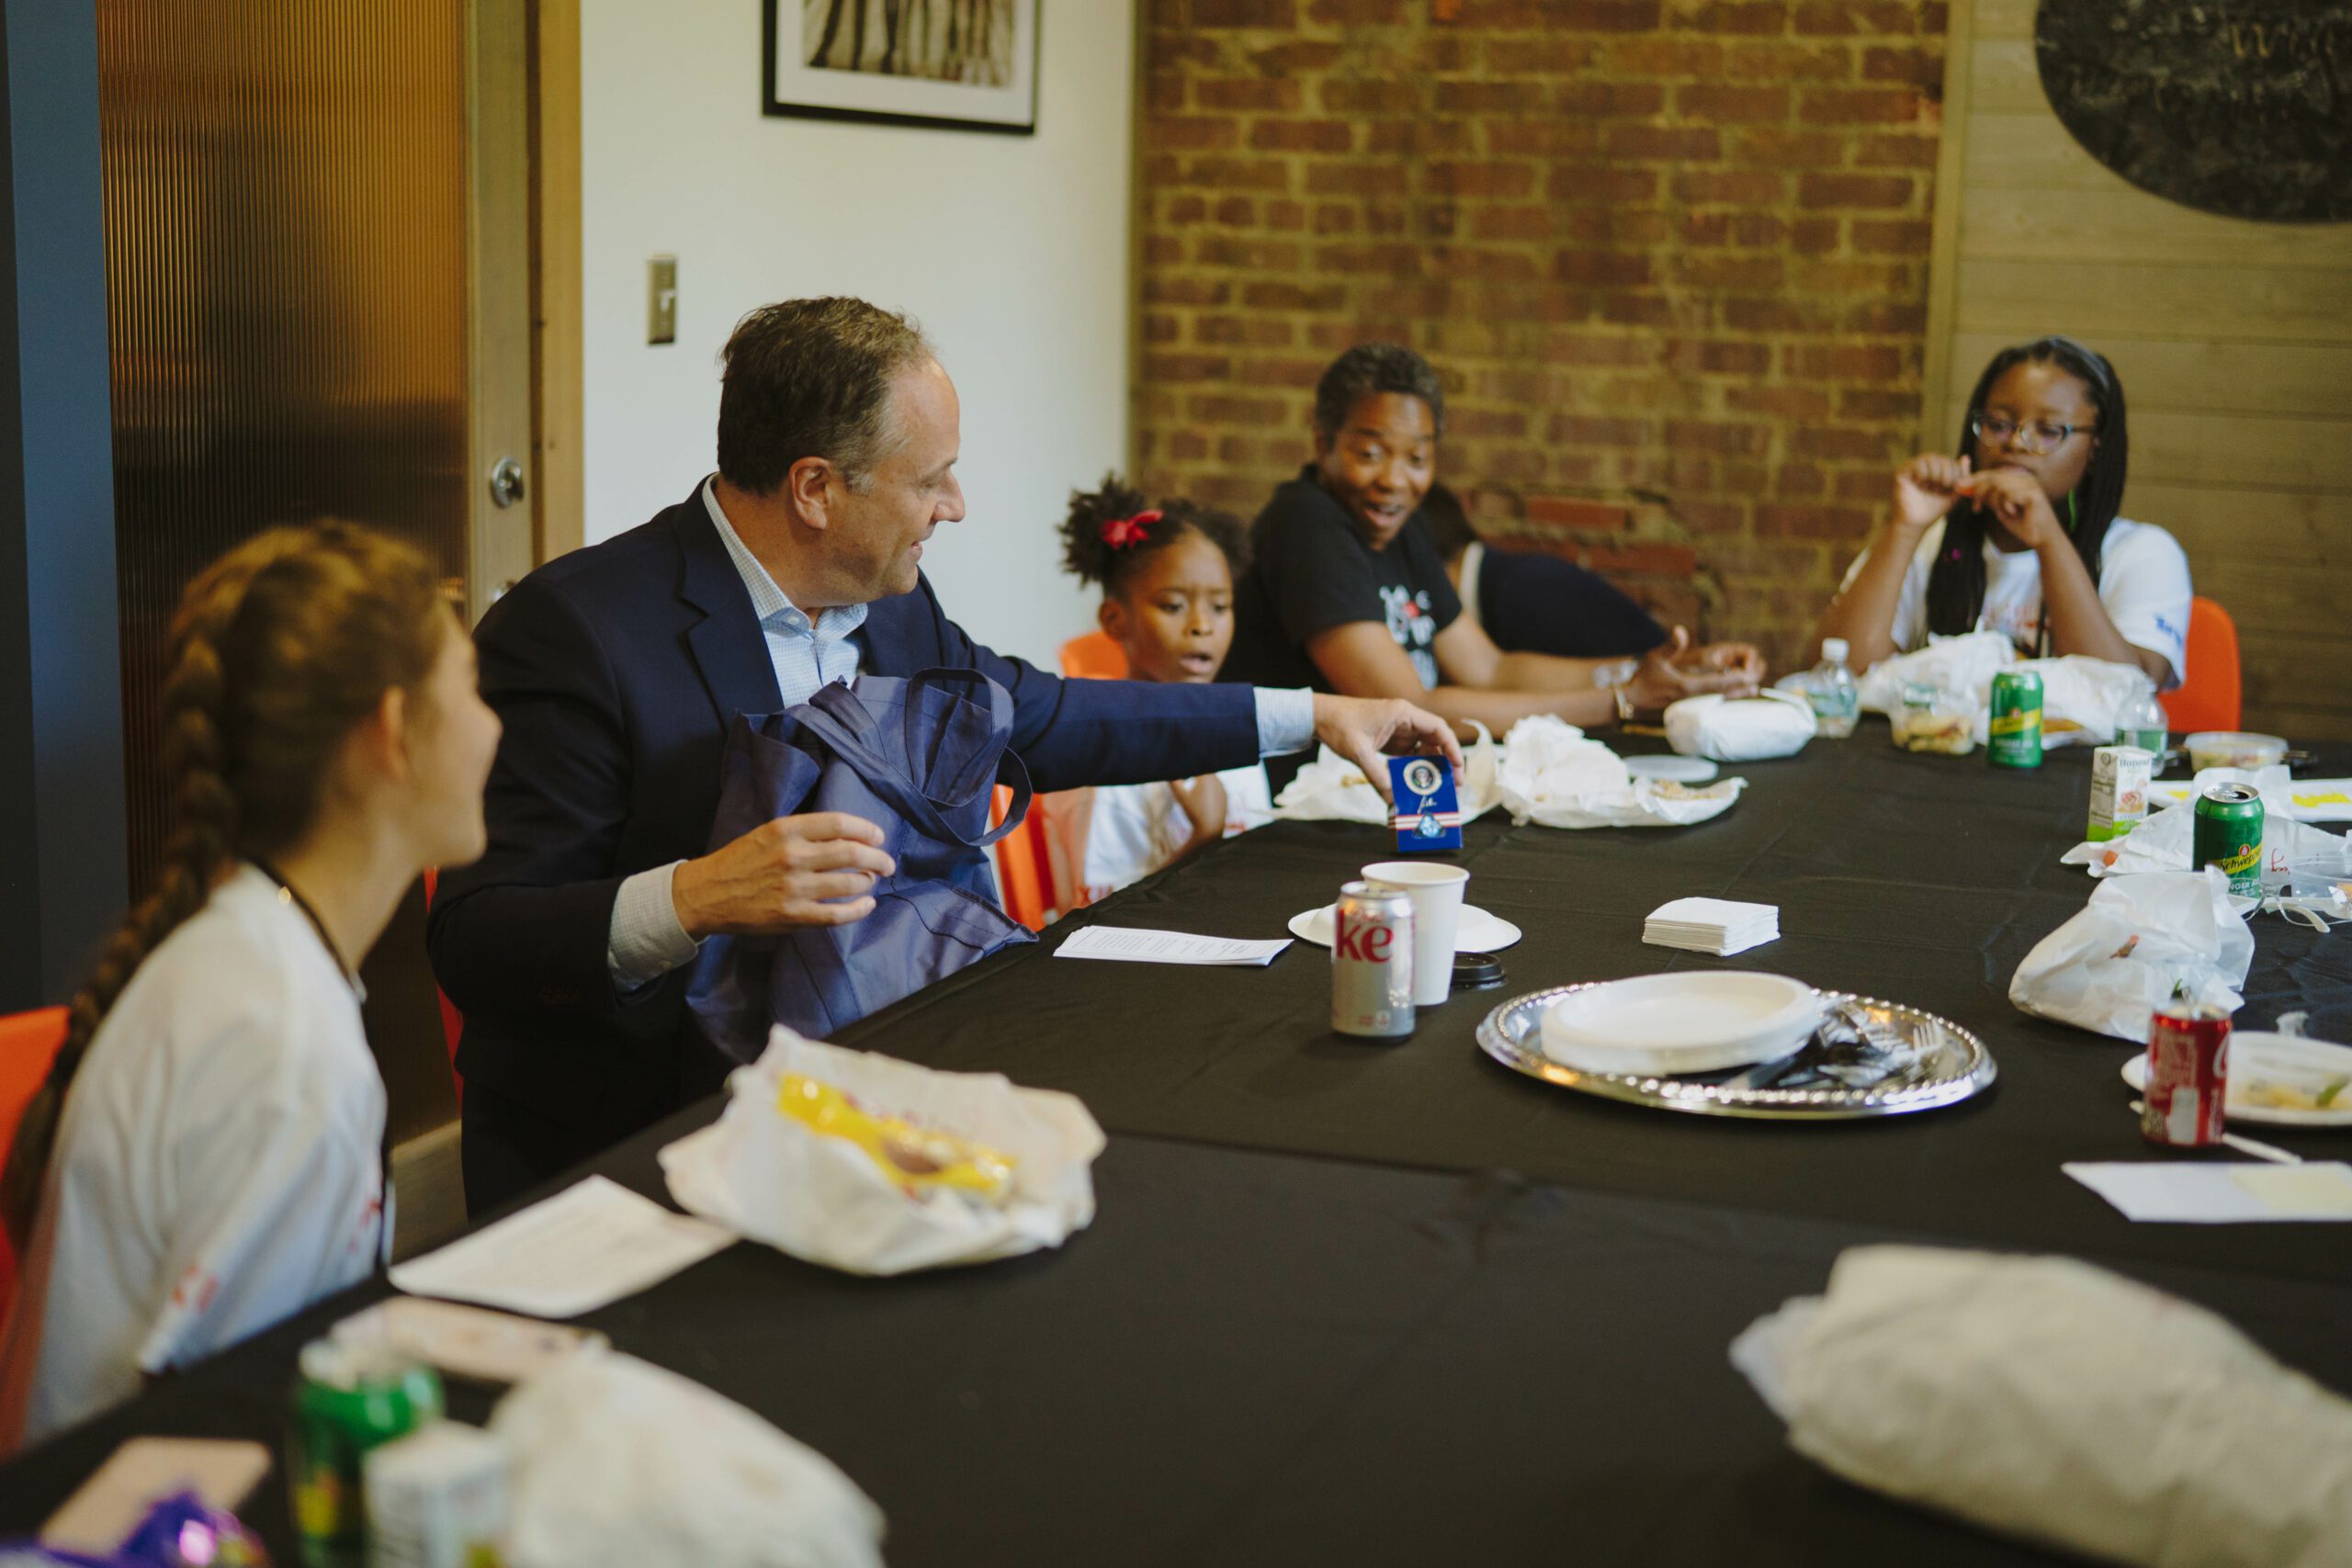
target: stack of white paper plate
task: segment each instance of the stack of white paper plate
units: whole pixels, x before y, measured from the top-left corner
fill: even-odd
[[[1661,1075],[1708,1072],[1773,1060],[1799,1049],[1820,1024],[1824,1010],[1815,989],[1787,976],[1748,971],[1700,971],[1648,976],[1585,987],[1564,996],[1545,1010],[1541,1027],[1544,1054],[1562,1065],[1585,1072]]]

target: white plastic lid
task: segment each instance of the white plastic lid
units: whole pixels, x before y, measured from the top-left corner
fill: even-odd
[[[1825,660],[1832,662],[1845,662],[1849,657],[1849,648],[1847,639],[1832,637],[1823,639],[1822,653]]]

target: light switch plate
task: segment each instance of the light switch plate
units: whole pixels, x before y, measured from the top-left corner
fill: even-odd
[[[650,258],[649,265],[649,298],[648,344],[673,344],[676,339],[676,258],[673,255],[658,255]]]

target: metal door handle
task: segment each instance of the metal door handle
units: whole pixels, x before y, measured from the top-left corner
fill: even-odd
[[[519,462],[510,455],[500,458],[493,464],[489,475],[490,491],[494,504],[502,509],[509,507],[523,500],[526,492],[524,471]]]

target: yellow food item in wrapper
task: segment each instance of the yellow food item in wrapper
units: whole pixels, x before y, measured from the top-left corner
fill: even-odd
[[[786,1073],[782,1078],[776,1109],[821,1135],[842,1138],[865,1154],[882,1172],[912,1197],[935,1187],[968,1192],[992,1204],[1001,1204],[1011,1194],[1016,1160],[1010,1155],[957,1135],[916,1126],[899,1118],[875,1116],[837,1088],[804,1075]]]

